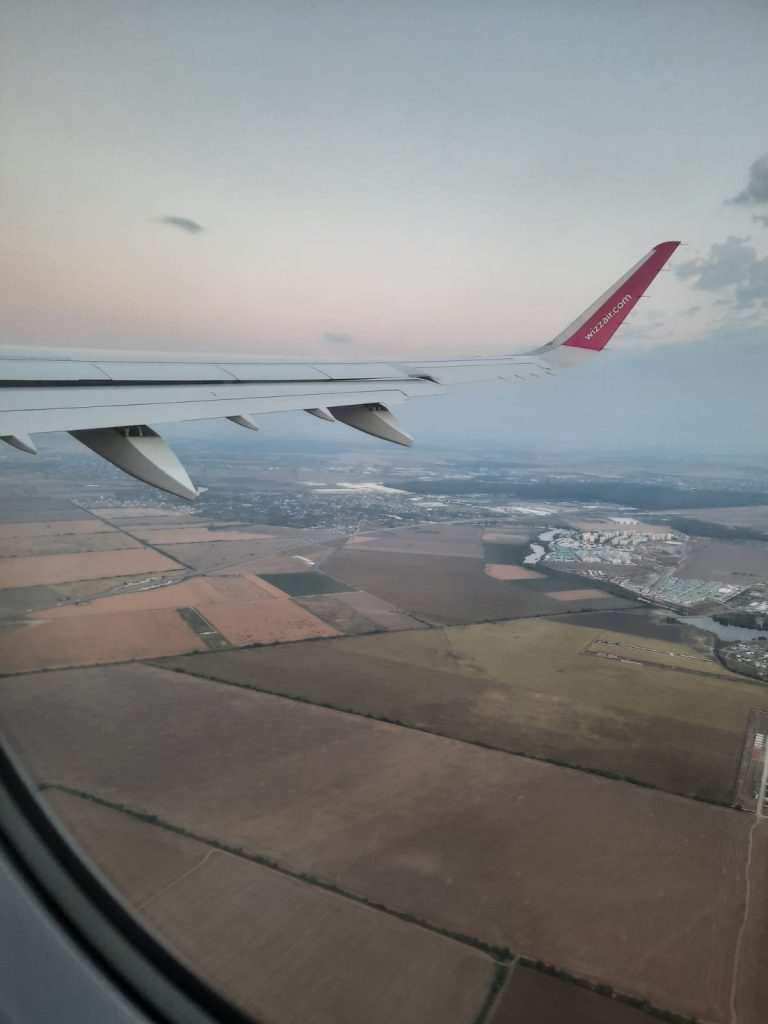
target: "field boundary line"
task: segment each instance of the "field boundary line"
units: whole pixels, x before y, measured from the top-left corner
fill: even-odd
[[[617,647],[624,647],[635,650],[639,650],[655,654],[660,654],[672,657],[678,657],[685,660],[690,660],[702,662],[709,665],[713,663],[710,659],[700,657],[693,655],[688,655],[673,651],[666,651],[654,648],[636,644],[632,644],[621,641],[610,640],[604,639],[602,636],[593,641],[594,644],[600,644],[611,645]]]
[[[671,1011],[608,985],[597,983],[545,961],[514,952],[507,947],[493,945],[475,937],[440,927],[407,912],[398,910],[365,896],[351,892],[319,877],[287,868],[271,858],[235,847],[214,838],[201,835],[167,821],[150,812],[143,812],[74,787],[54,782],[40,782],[37,787],[42,793],[50,790],[62,792],[121,813],[133,819],[196,841],[211,848],[211,853],[220,851],[267,868],[286,876],[326,891],[468,947],[487,955],[496,967],[496,975],[481,1011],[473,1024],[483,1024],[510,970],[517,964],[640,1010],[649,1016],[675,1024],[708,1024],[699,1019]]]
[[[343,714],[378,722],[494,752],[535,761],[556,767],[602,778],[608,781],[622,783],[658,792],[677,798],[702,803],[738,813],[743,813],[731,804],[706,797],[666,790],[652,783],[615,773],[610,770],[590,767],[495,745],[483,741],[456,736],[381,715],[360,711],[299,695],[286,694],[249,683],[212,677],[187,668],[170,667],[162,663],[163,657],[139,662],[148,666],[204,680],[215,685],[229,686],[277,698],[321,708]],[[243,648],[232,648],[221,653],[236,653]],[[197,657],[196,653],[177,657]],[[199,652],[204,655],[210,652]]]
[[[517,961],[517,957],[513,957],[509,963],[503,963],[496,961],[494,975],[485,998],[477,1014],[470,1024],[485,1024],[498,1001],[507,981],[509,975]]]
[[[156,899],[171,889],[180,882],[202,868],[217,851],[211,847],[198,862],[186,871],[182,873],[148,897],[136,906],[136,910],[141,911]]]
[[[220,851],[269,869],[294,879],[319,888],[426,930],[484,953],[497,963],[507,963],[515,956],[507,947],[493,945],[475,937],[440,927],[407,912],[398,910],[380,902],[344,889],[336,884],[309,873],[294,870],[265,855],[251,852],[167,821],[150,812],[141,811],[119,802],[109,800],[84,790],[53,782],[42,782],[37,785],[41,792],[53,790],[64,793],[120,813],[133,819],[193,840],[209,847],[209,853]]]
[[[737,990],[743,940],[749,922],[752,898],[751,871],[755,832],[761,822],[761,818],[756,814],[755,819],[750,829],[745,867],[745,878],[744,911],[734,950],[733,965],[729,1001],[730,1024],[738,1024],[738,1013],[736,1007]]]
[[[741,683],[745,680],[741,677],[727,675],[723,673],[709,672],[691,668],[646,660],[639,657],[631,658],[623,658],[619,655],[586,649],[580,653],[585,656],[591,656],[633,665],[644,668],[688,674],[709,679]]]
[[[169,554],[151,543],[140,538],[131,533],[129,529],[120,526],[108,520],[94,511],[86,510],[97,519],[137,542],[142,546],[154,551],[158,554],[168,558],[187,570],[192,572],[196,572],[193,566],[186,563],[179,558]],[[82,507],[73,502],[79,508],[85,511]]]

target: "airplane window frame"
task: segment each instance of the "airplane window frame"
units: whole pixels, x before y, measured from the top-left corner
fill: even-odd
[[[0,734],[0,864],[11,870],[5,874],[18,880],[35,909],[41,912],[91,977],[94,971],[109,993],[122,996],[136,1012],[136,1019],[166,1024],[259,1024],[255,1019],[236,1008],[184,964],[142,922],[79,849],[48,808],[5,740]],[[23,952],[3,926],[4,915],[0,915],[0,943],[11,960],[21,964]],[[50,996],[55,999],[54,984]]]

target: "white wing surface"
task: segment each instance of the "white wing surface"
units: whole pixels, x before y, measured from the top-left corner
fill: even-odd
[[[35,452],[32,434],[65,430],[117,466],[146,483],[190,499],[198,493],[175,455],[149,424],[225,417],[256,430],[250,415],[303,410],[399,444],[411,445],[412,440],[388,409],[410,399],[440,394],[457,385],[498,380],[516,382],[549,375],[572,366],[602,350],[680,243],[659,243],[554,340],[526,354],[410,362],[286,362],[251,360],[243,356],[211,356],[89,350],[0,348],[0,437],[21,450]]]

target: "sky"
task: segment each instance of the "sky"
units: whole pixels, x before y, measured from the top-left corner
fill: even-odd
[[[0,15],[0,188],[3,209],[0,343],[351,359],[506,353],[547,342],[658,241],[673,238],[687,242],[601,359],[542,388],[470,392],[404,407],[402,417],[424,440],[514,438],[558,445],[575,431],[589,443],[768,453],[768,131],[768,7],[762,2],[707,0],[552,0],[548,2],[330,2],[37,0],[5,0]],[[279,430],[316,430],[280,418]]]

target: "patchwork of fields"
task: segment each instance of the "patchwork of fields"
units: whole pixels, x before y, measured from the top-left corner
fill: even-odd
[[[522,531],[469,525],[412,527],[345,536],[236,522],[207,522],[174,506],[84,508],[65,502],[15,500],[0,504],[0,720],[15,749],[83,848],[162,935],[210,981],[257,1018],[284,1024],[295,1021],[478,1024],[641,1024],[649,1007],[715,1024],[762,1024],[768,991],[762,964],[768,936],[768,820],[734,808],[747,727],[768,706],[768,690],[723,669],[700,634],[662,622],[620,597],[519,562],[529,539]]]
[[[327,644],[204,654],[167,660],[163,664],[186,672],[349,711],[515,753],[612,774],[674,792],[730,805],[742,751],[747,717],[751,708],[768,708],[768,689],[734,678],[711,657],[704,658],[685,644],[645,640],[625,634],[544,619],[527,619],[501,623],[335,640]],[[627,659],[594,657],[594,650],[627,651]],[[638,653],[651,660],[644,667],[634,659]]]

